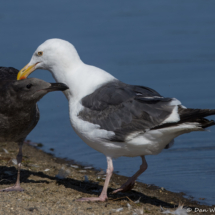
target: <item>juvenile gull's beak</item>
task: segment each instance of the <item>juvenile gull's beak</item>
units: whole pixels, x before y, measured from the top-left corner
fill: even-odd
[[[52,85],[44,90],[46,90],[50,92],[53,91],[63,91],[68,89],[70,88],[66,85],[62,83],[49,83]]]
[[[28,64],[23,68],[20,70],[17,76],[17,80],[19,80],[26,79],[35,69],[35,67],[37,63],[36,64],[29,66]]]

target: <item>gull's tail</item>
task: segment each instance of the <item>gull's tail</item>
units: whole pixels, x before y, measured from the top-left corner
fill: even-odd
[[[206,119],[205,117],[213,115],[215,115],[215,110],[213,109],[200,109],[182,108],[179,104],[178,109],[178,113],[180,117],[180,121],[173,123],[168,123],[157,126],[154,128],[152,129],[157,129],[169,127],[176,126],[185,123],[198,123],[198,127],[205,128],[215,125],[215,121]]]

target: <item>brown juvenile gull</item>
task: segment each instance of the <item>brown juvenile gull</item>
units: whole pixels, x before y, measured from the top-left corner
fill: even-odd
[[[70,89],[64,92],[69,102],[69,111],[71,124],[75,131],[84,142],[107,157],[108,168],[105,183],[102,191],[99,197],[93,198],[83,198],[79,201],[105,201],[107,198],[107,189],[113,170],[113,166],[112,159],[122,156],[133,157],[140,156],[142,160],[140,168],[129,180],[114,192],[130,190],[132,188],[138,176],[147,169],[147,164],[145,159],[145,155],[155,155],[161,152],[164,148],[168,148],[173,144],[174,138],[182,134],[194,131],[201,131],[215,123],[204,118],[204,117],[215,114],[215,110],[201,109],[192,109],[183,107],[180,101],[174,98],[165,98],[151,88],[126,84],[118,80],[107,72],[99,68],[85,64],[81,60],[74,46],[68,42],[60,39],[51,39],[46,41],[37,48],[30,61],[18,74],[17,79],[24,79],[32,72],[37,69],[42,69],[49,70],[57,82],[64,82]]]
[[[0,142],[17,142],[19,146],[19,151],[17,157],[17,165],[18,171],[16,184],[14,186],[10,187],[0,190],[1,191],[23,191],[23,189],[20,185],[20,172],[22,157],[22,148],[23,142],[28,134],[29,134],[39,121],[39,110],[36,103],[38,101],[45,95],[49,92],[54,91],[63,91],[69,88],[65,84],[59,83],[49,83],[39,79],[31,78],[19,81],[16,80],[18,70],[11,67],[0,67]]]

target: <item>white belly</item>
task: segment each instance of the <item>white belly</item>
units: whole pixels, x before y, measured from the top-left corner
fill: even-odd
[[[107,156],[114,158],[122,156],[132,157],[144,155],[154,155],[160,153],[165,147],[169,143],[174,140],[174,138],[184,133],[200,130],[196,125],[196,123],[184,124],[178,126],[160,129],[158,130],[150,130],[143,133],[134,133],[126,138],[126,142],[112,142],[107,140],[114,136],[114,132],[101,129],[99,125],[93,124],[83,120],[78,117],[78,114],[82,108],[82,105],[78,103],[74,104],[74,102],[70,107],[70,120],[73,128],[80,138],[87,144],[91,147]]]

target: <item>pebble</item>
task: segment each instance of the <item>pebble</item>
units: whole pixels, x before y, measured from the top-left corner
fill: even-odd
[[[101,169],[101,171],[96,174],[99,175],[105,175],[106,174],[103,169],[102,171]]]
[[[133,202],[136,203],[136,204],[140,202],[141,197],[136,201]]]
[[[39,166],[34,164],[30,165],[33,167],[37,167],[38,169]]]
[[[120,208],[116,209],[112,209],[113,212],[119,212],[123,211],[123,208]]]
[[[57,175],[54,177],[57,177],[59,179],[63,179],[67,177],[69,175],[70,171],[65,169],[63,166],[59,171]]]
[[[17,165],[17,160],[16,159],[12,159],[12,163],[15,165]]]
[[[77,168],[76,169],[80,167],[76,165],[69,165],[73,168]]]
[[[84,169],[92,169],[94,167],[84,167]]]
[[[8,154],[9,152],[8,153],[7,149],[3,148],[4,152]]]
[[[131,206],[128,202],[127,205],[127,206],[130,211],[132,207]]]

